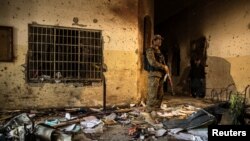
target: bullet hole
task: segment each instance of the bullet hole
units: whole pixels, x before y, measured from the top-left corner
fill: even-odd
[[[93,23],[97,23],[99,21],[97,19],[93,19]]]
[[[42,21],[45,22],[45,20]]]
[[[120,87],[116,87],[116,90],[120,89]]]
[[[77,18],[79,17],[74,17],[73,20],[74,24],[78,24],[79,19]]]
[[[126,30],[126,28],[123,28],[123,30]]]
[[[136,48],[135,53],[138,54],[138,49],[137,50]]]
[[[28,12],[28,16],[31,16],[30,12],[29,14]]]
[[[17,10],[20,10],[20,7],[16,7]]]
[[[17,89],[20,90],[22,88],[19,86],[17,86]]]
[[[61,5],[64,5],[63,1],[62,3],[61,1]]]
[[[7,67],[4,67],[5,70],[7,70]]]

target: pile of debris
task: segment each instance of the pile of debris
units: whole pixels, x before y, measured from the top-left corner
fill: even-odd
[[[185,140],[197,140],[202,141],[207,140],[207,126],[215,123],[216,119],[215,117],[203,109],[188,105],[181,105],[173,107],[169,107],[164,103],[160,109],[149,114],[145,112],[145,107],[141,105],[137,106],[131,103],[130,107],[124,108],[114,108],[104,111],[102,109],[88,108],[78,108],[58,110],[53,109],[51,110],[38,110],[10,112],[2,112],[0,118],[0,141],[10,140],[31,141],[44,141],[42,140],[51,141],[60,141],[83,140],[100,140],[101,135],[108,131],[108,127],[112,126],[125,129],[127,138],[121,138],[118,140],[156,140],[159,138],[173,138]]]

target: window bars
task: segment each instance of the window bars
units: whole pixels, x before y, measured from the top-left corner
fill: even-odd
[[[36,83],[43,82],[54,82],[58,83],[61,82],[65,83],[70,82],[85,82],[102,81],[102,70],[103,54],[102,35],[101,31],[97,30],[91,30],[75,28],[70,28],[54,26],[48,26],[29,24],[28,37],[28,67],[27,72],[28,78],[28,82]]]

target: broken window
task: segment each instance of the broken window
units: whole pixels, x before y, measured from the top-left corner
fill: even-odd
[[[76,28],[72,28],[53,26],[46,26],[30,24],[28,34],[29,32],[28,59],[28,67],[27,72],[28,78],[28,82],[48,82],[52,83],[54,82],[58,83],[61,82],[65,83],[70,82],[86,82],[101,81],[102,75],[103,48],[102,43],[102,35],[101,31],[97,30],[82,29]]]
[[[6,62],[13,61],[13,28],[11,27],[4,26],[0,26],[0,51],[1,49],[0,54],[0,61],[4,61]]]

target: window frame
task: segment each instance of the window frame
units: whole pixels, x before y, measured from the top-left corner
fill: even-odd
[[[45,25],[33,24],[28,24],[28,42],[27,77],[27,82],[30,83],[83,83],[88,85],[94,82],[102,82],[103,64],[103,43],[102,30],[90,29],[70,27],[58,26]],[[47,44],[50,43],[51,47],[53,51],[47,53],[54,53],[53,60],[52,61],[45,58],[46,61],[43,62],[43,59],[40,58],[36,60],[45,63],[49,61],[53,63],[53,68],[49,69],[51,73],[47,79],[40,74],[36,78],[31,76],[31,60],[32,62],[31,56],[35,55],[34,46],[33,51],[31,46],[35,44],[35,42],[29,38],[35,37],[34,33],[36,32],[31,32],[31,29],[36,27],[41,28],[41,30],[48,30],[48,29],[54,32],[47,35],[47,31],[46,31],[46,35],[51,37],[52,42],[46,42],[41,41],[41,42],[37,41],[36,48],[38,49],[37,45],[41,45],[41,50],[43,50],[43,44]],[[68,72],[74,73],[73,70],[78,72],[78,74],[72,74],[75,75],[67,78],[61,77],[63,78],[56,78],[58,71],[57,73],[56,65],[60,64],[59,61],[72,66],[70,67],[66,67],[67,70],[61,69],[59,70],[63,71],[60,74],[66,71],[68,77]],[[84,50],[85,43],[84,45],[81,44],[84,38],[89,38],[89,42],[91,42],[88,47],[93,50],[97,50],[98,53],[90,54],[94,52],[91,52],[88,54],[83,54],[85,53],[80,51]],[[78,58],[74,61],[70,61],[55,60],[61,54],[73,55],[72,58]],[[61,41],[59,44],[57,39],[65,36],[72,39],[72,44],[61,45]],[[98,56],[96,60],[100,60],[97,62],[93,61],[88,61],[82,62],[81,58],[87,57],[85,56],[91,56],[95,59],[97,55]],[[67,48],[67,51],[57,52],[55,50],[63,47]],[[58,29],[59,30],[67,31],[67,35],[61,34],[57,34]],[[68,36],[68,31],[75,31],[75,36]],[[91,70],[92,66],[96,64],[98,63],[98,70],[95,69]],[[37,75],[39,71],[40,72],[45,72],[43,68],[41,69],[37,69]],[[37,36],[41,36],[43,41],[43,31],[36,34],[42,34]],[[89,69],[84,68],[86,63],[89,63]],[[76,64],[76,70],[73,69],[73,62]],[[84,77],[82,76],[88,73],[90,77]],[[90,36],[87,36],[81,35],[86,32]],[[69,47],[72,49],[69,54],[68,49]],[[97,46],[93,45],[99,41],[99,43]],[[72,51],[74,45],[76,52]],[[73,45],[73,40],[79,40],[74,43]],[[40,51],[47,56],[46,52]],[[37,63],[38,66],[42,64]],[[92,38],[92,34],[95,36]],[[94,42],[92,45],[92,40]],[[94,77],[92,77],[93,73]],[[34,71],[34,65],[33,68]]]

